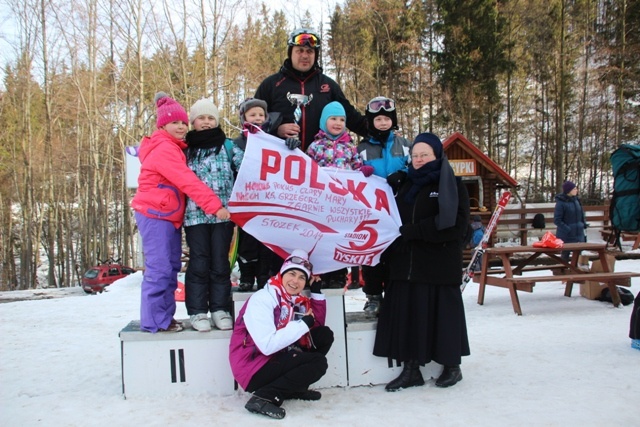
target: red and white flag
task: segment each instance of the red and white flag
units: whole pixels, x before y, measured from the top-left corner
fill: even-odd
[[[247,147],[228,206],[233,221],[283,258],[298,248],[309,252],[315,275],[349,266],[358,265],[377,265],[382,252],[399,236],[400,219],[391,189],[383,178],[375,176],[365,177],[361,172],[319,167],[314,161],[298,149],[292,151],[287,148],[283,141],[263,132],[248,135]]]

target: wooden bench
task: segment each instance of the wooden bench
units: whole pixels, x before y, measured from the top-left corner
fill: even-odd
[[[637,250],[640,246],[640,233],[636,232],[621,232],[620,237],[621,241],[629,241],[633,242],[632,246],[632,250]],[[614,243],[615,237],[613,230],[609,227],[604,227],[600,232],[603,240],[612,244]]]
[[[566,283],[564,296],[571,297],[573,283],[583,283],[589,281],[598,282],[606,284],[610,290],[614,306],[618,307],[620,303],[620,297],[617,289],[617,285],[624,286],[630,286],[630,281],[631,277],[639,277],[640,273],[628,272],[602,272],[598,273],[591,273],[528,277],[514,277],[504,279],[508,282],[516,285],[518,290],[531,292],[536,282],[547,282],[560,281]]]
[[[501,217],[491,241],[492,244],[496,236],[506,233],[512,233],[514,238],[519,239],[520,245],[524,246],[528,244],[528,238],[541,236],[544,232],[549,231],[555,233],[556,227],[554,224],[554,214],[555,204],[550,204],[547,206],[539,206],[531,205],[519,208],[507,207]],[[610,227],[609,210],[608,202],[603,205],[595,206],[582,205],[588,226],[594,229],[601,228],[606,229]],[[538,229],[532,227],[533,216],[539,213],[544,214],[546,228]],[[472,212],[472,215],[479,215],[485,227],[488,222],[492,212]]]
[[[516,314],[523,315],[517,293],[518,290],[531,292],[536,282],[562,281],[566,283],[565,295],[570,297],[573,283],[588,282],[604,283],[611,290],[613,305],[619,305],[619,295],[616,287],[616,283],[628,284],[631,277],[640,276],[640,273],[628,272],[611,272],[607,258],[607,244],[601,243],[581,242],[583,243],[567,243],[560,247],[511,246],[487,248],[479,276],[474,276],[474,281],[479,284],[478,295],[478,304],[483,305],[486,286],[495,286],[508,289],[510,293],[513,309]],[[540,275],[530,274],[524,277],[515,277],[521,275],[523,271],[534,271],[543,269],[534,263],[541,255],[552,259],[556,264],[545,267],[560,274],[552,275]],[[579,263],[582,252],[595,252],[597,260],[601,263],[603,272],[587,271]],[[502,262],[503,270],[493,270],[489,268],[489,258],[497,258]],[[560,257],[563,251],[571,251],[571,259],[566,261]]]
[[[550,270],[554,271],[555,270],[560,271],[568,268],[564,265],[558,264],[550,265],[540,264],[540,265],[520,267],[516,267],[512,271],[514,275],[519,275],[524,272],[541,271]],[[505,274],[505,269],[491,269],[489,274]],[[586,265],[585,268],[589,268]]]

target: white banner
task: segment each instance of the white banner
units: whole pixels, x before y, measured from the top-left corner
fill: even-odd
[[[309,252],[315,275],[349,266],[378,264],[381,253],[399,236],[400,219],[391,189],[384,179],[373,175],[367,178],[360,172],[320,167],[299,149],[292,151],[287,148],[282,140],[262,132],[248,135],[247,148],[229,203],[229,209],[233,221],[283,258],[298,248]]]

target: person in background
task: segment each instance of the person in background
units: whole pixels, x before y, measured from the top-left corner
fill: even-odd
[[[241,276],[238,290],[242,292],[252,291],[255,283],[258,290],[262,289],[271,275],[276,274],[283,261],[267,247],[255,238],[240,228],[238,238],[238,264]],[[272,112],[271,117],[267,112],[267,103],[260,99],[248,98],[239,105],[239,113],[242,126],[242,133],[234,139],[234,143],[244,151],[246,147],[248,133],[254,133],[261,129],[268,133],[271,127],[279,122],[280,115]]]
[[[471,226],[473,233],[471,237],[471,241],[469,243],[471,249],[476,248],[481,241],[484,235],[485,228],[482,223],[480,215],[474,215],[472,219]],[[481,271],[482,263],[482,255],[480,255],[477,260],[475,264],[474,271],[476,272]]]
[[[396,391],[403,388],[425,385],[419,367],[432,361],[444,365],[443,371],[435,383],[439,387],[453,386],[462,379],[460,367],[461,357],[470,354],[464,307],[460,289],[463,246],[462,242],[469,223],[469,199],[465,185],[455,175],[444,153],[440,139],[432,133],[422,133],[416,137],[410,151],[411,162],[407,175],[395,198],[403,225],[399,229],[400,235],[384,253],[389,269],[389,280],[385,288],[385,301],[380,310],[374,346],[373,354],[403,364],[403,370],[399,376],[386,385],[386,391]]]
[[[251,295],[238,314],[230,343],[229,359],[234,378],[244,390],[254,394],[244,406],[248,411],[279,419],[285,418],[286,412],[281,406],[286,399],[318,400],[322,397],[320,392],[308,389],[310,385],[318,381],[326,373],[328,366],[326,355],[330,349],[334,339],[332,330],[325,325],[326,302],[317,277],[312,277],[313,268],[305,251],[296,248],[283,262],[280,272],[269,280],[264,288]],[[310,281],[311,298],[300,294]]]
[[[584,213],[581,203],[577,195],[578,191],[576,184],[568,180],[562,184],[562,193],[555,195],[554,223],[557,227],[556,237],[566,243],[571,243],[586,242],[586,237],[585,233],[586,223]],[[562,251],[561,258],[566,261],[569,261],[571,251]]]
[[[231,290],[229,252],[235,225],[227,219],[221,220],[214,215],[207,214],[194,200],[188,196],[184,221],[184,228],[189,251],[189,261],[185,277],[185,304],[192,328],[204,332],[211,330],[212,325],[221,330],[229,330],[234,326],[229,310]],[[187,165],[210,189],[216,193],[225,207],[231,195],[234,182],[233,171],[239,169],[244,151],[232,144],[219,125],[219,110],[209,99],[199,99],[190,108],[189,120],[194,128],[186,134],[187,149],[186,153]],[[210,311],[211,321],[207,318]]]
[[[307,155],[321,167],[332,167],[349,170],[360,170],[367,177],[373,173],[373,167],[364,165],[362,163],[355,144],[348,133],[346,126],[346,114],[342,105],[335,101],[326,105],[322,112],[320,120],[320,129],[313,142],[307,149]],[[321,277],[325,288],[342,288],[346,286],[347,268],[322,274]]]
[[[342,105],[346,112],[346,122],[349,129],[362,136],[367,136],[367,123],[365,117],[358,112],[346,98],[338,84],[324,73],[319,63],[321,41],[319,37],[313,30],[306,28],[298,28],[291,33],[288,42],[287,58],[278,72],[264,79],[259,86],[254,97],[263,100],[267,103],[270,112],[278,112],[282,114],[282,123],[272,130],[273,134],[283,139],[296,138],[301,141],[301,149],[305,152],[318,132],[321,114],[325,106],[331,102],[336,101]],[[288,94],[297,94],[311,96],[310,100],[307,105],[301,107],[301,116],[298,123],[293,115],[296,107],[288,98]]]
[[[181,230],[186,206],[185,193],[201,207],[204,212],[210,215],[215,215],[218,220],[229,220],[230,214],[214,191],[201,181],[187,165],[183,150],[187,148],[184,138],[188,130],[189,119],[186,112],[182,106],[163,92],[158,92],[155,97],[157,112],[156,131],[149,137],[145,137],[140,144],[139,155],[141,165],[137,191],[131,203],[142,242],[143,252],[145,260],[145,269],[141,289],[141,310],[140,327],[142,331],[153,332],[177,332],[183,330],[183,325],[173,318],[176,310],[175,293],[177,286],[177,275],[181,268],[182,240]]]
[[[407,166],[409,158],[408,154],[411,143],[405,138],[394,133],[398,128],[398,122],[395,101],[387,97],[379,96],[370,100],[366,106],[365,113],[368,123],[369,135],[359,143],[357,149],[365,165],[373,167],[373,174],[386,179],[391,183],[406,176]],[[386,267],[383,261],[374,266],[362,266],[362,271],[364,282],[363,292],[368,296],[364,308],[364,313],[369,317],[377,317],[383,298],[383,290],[387,275]],[[398,190],[394,188],[394,193]]]

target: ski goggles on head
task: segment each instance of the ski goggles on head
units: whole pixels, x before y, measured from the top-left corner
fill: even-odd
[[[383,97],[378,97],[371,100],[367,105],[367,111],[373,113],[377,113],[382,109],[387,112],[391,112],[395,110],[395,101],[391,99]]]
[[[285,263],[291,262],[290,263],[303,266],[311,272],[313,269],[313,265],[307,260],[303,258],[296,256],[291,256],[285,260]]]
[[[308,46],[312,48],[318,48],[320,43],[317,36],[313,34],[309,33],[302,33],[297,35],[293,36],[290,42],[290,45],[295,46]]]

